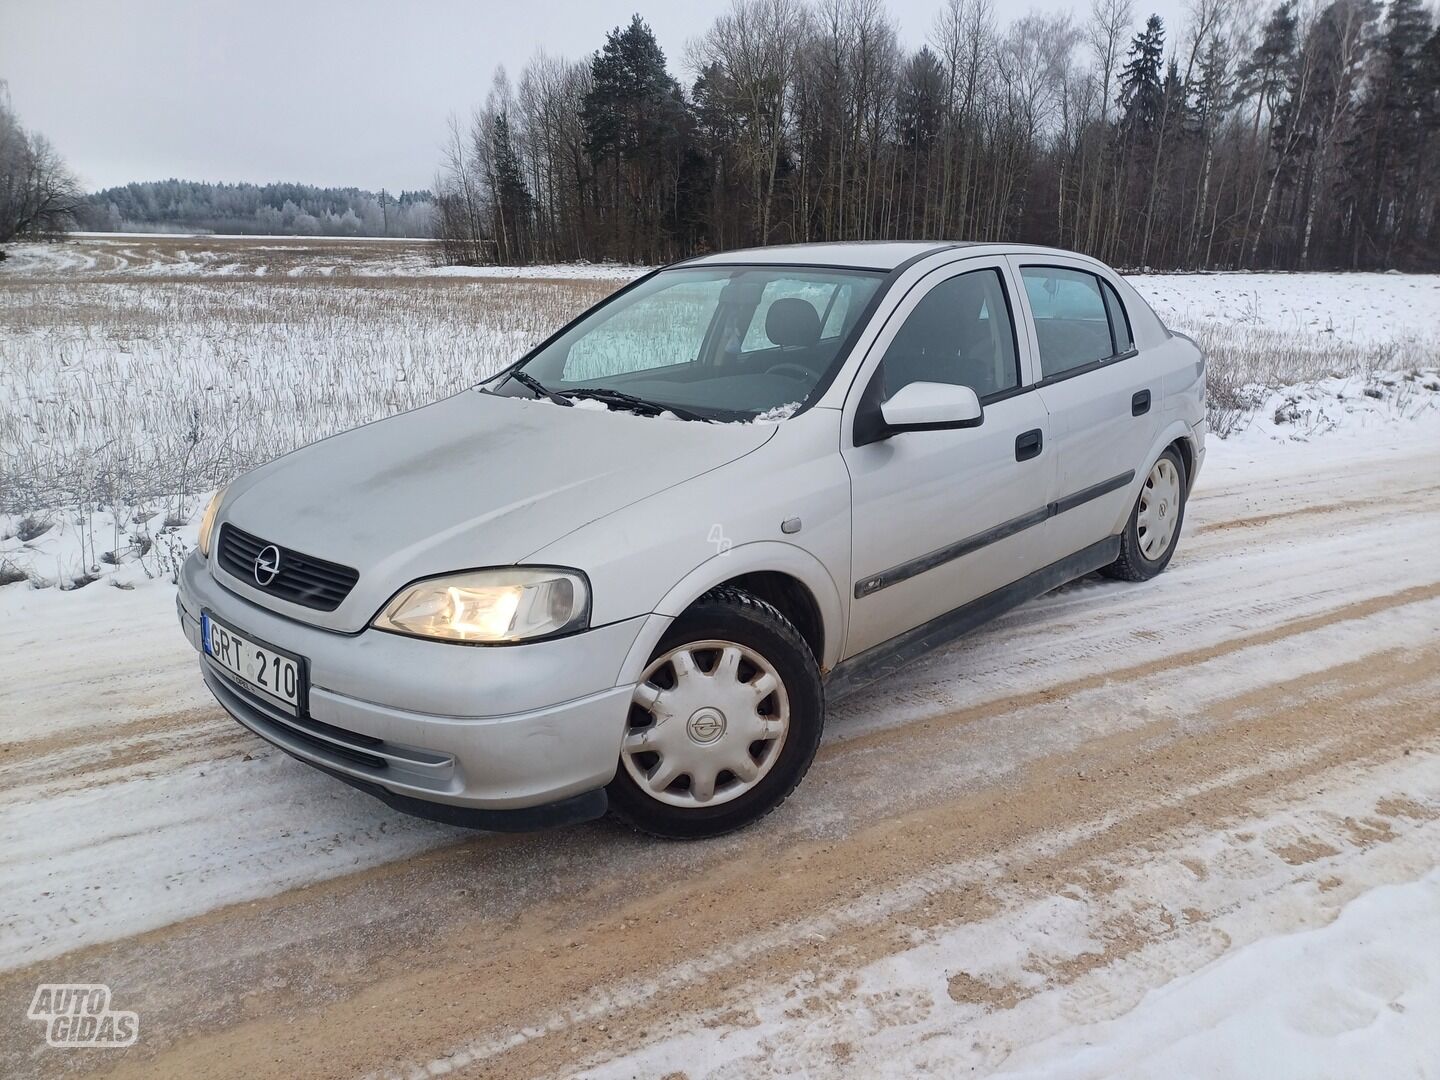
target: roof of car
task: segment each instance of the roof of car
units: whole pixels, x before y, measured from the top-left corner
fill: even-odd
[[[734,250],[697,257],[680,264],[686,266],[760,264],[825,266],[890,271],[913,259],[957,248],[991,247],[1004,250],[1025,251],[1051,250],[1030,245],[981,241],[860,241],[778,245]]]

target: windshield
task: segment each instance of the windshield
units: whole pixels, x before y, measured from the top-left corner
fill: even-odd
[[[682,268],[664,271],[590,313],[518,368],[530,379],[498,378],[486,387],[498,394],[537,396],[536,381],[552,395],[585,397],[590,390],[610,391],[709,419],[748,418],[763,414],[787,415],[806,403],[842,360],[840,348],[884,278],[877,272],[775,266],[763,268],[745,267]]]

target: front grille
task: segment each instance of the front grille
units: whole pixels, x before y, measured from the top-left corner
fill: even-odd
[[[268,542],[226,523],[221,528],[218,546],[218,561],[227,573],[275,597],[317,610],[330,611],[338,607],[359,579],[354,569],[306,555]],[[255,573],[257,557],[269,546],[279,551],[279,570],[267,584],[261,584]]]

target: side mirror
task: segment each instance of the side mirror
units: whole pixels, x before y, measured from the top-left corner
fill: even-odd
[[[945,383],[913,382],[904,386],[879,406],[885,425],[892,432],[954,429],[975,427],[983,423],[983,410],[977,394],[971,387]]]

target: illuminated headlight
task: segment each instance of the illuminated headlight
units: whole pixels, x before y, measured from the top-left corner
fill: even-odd
[[[210,552],[212,536],[217,516],[227,487],[223,485],[212,497],[203,514],[199,528],[197,544],[201,555],[208,558]]]
[[[586,580],[580,573],[550,568],[510,568],[467,572],[415,582],[400,591],[373,622],[375,628],[409,635],[457,642],[498,643],[526,641],[584,629],[588,625],[589,592]]]

